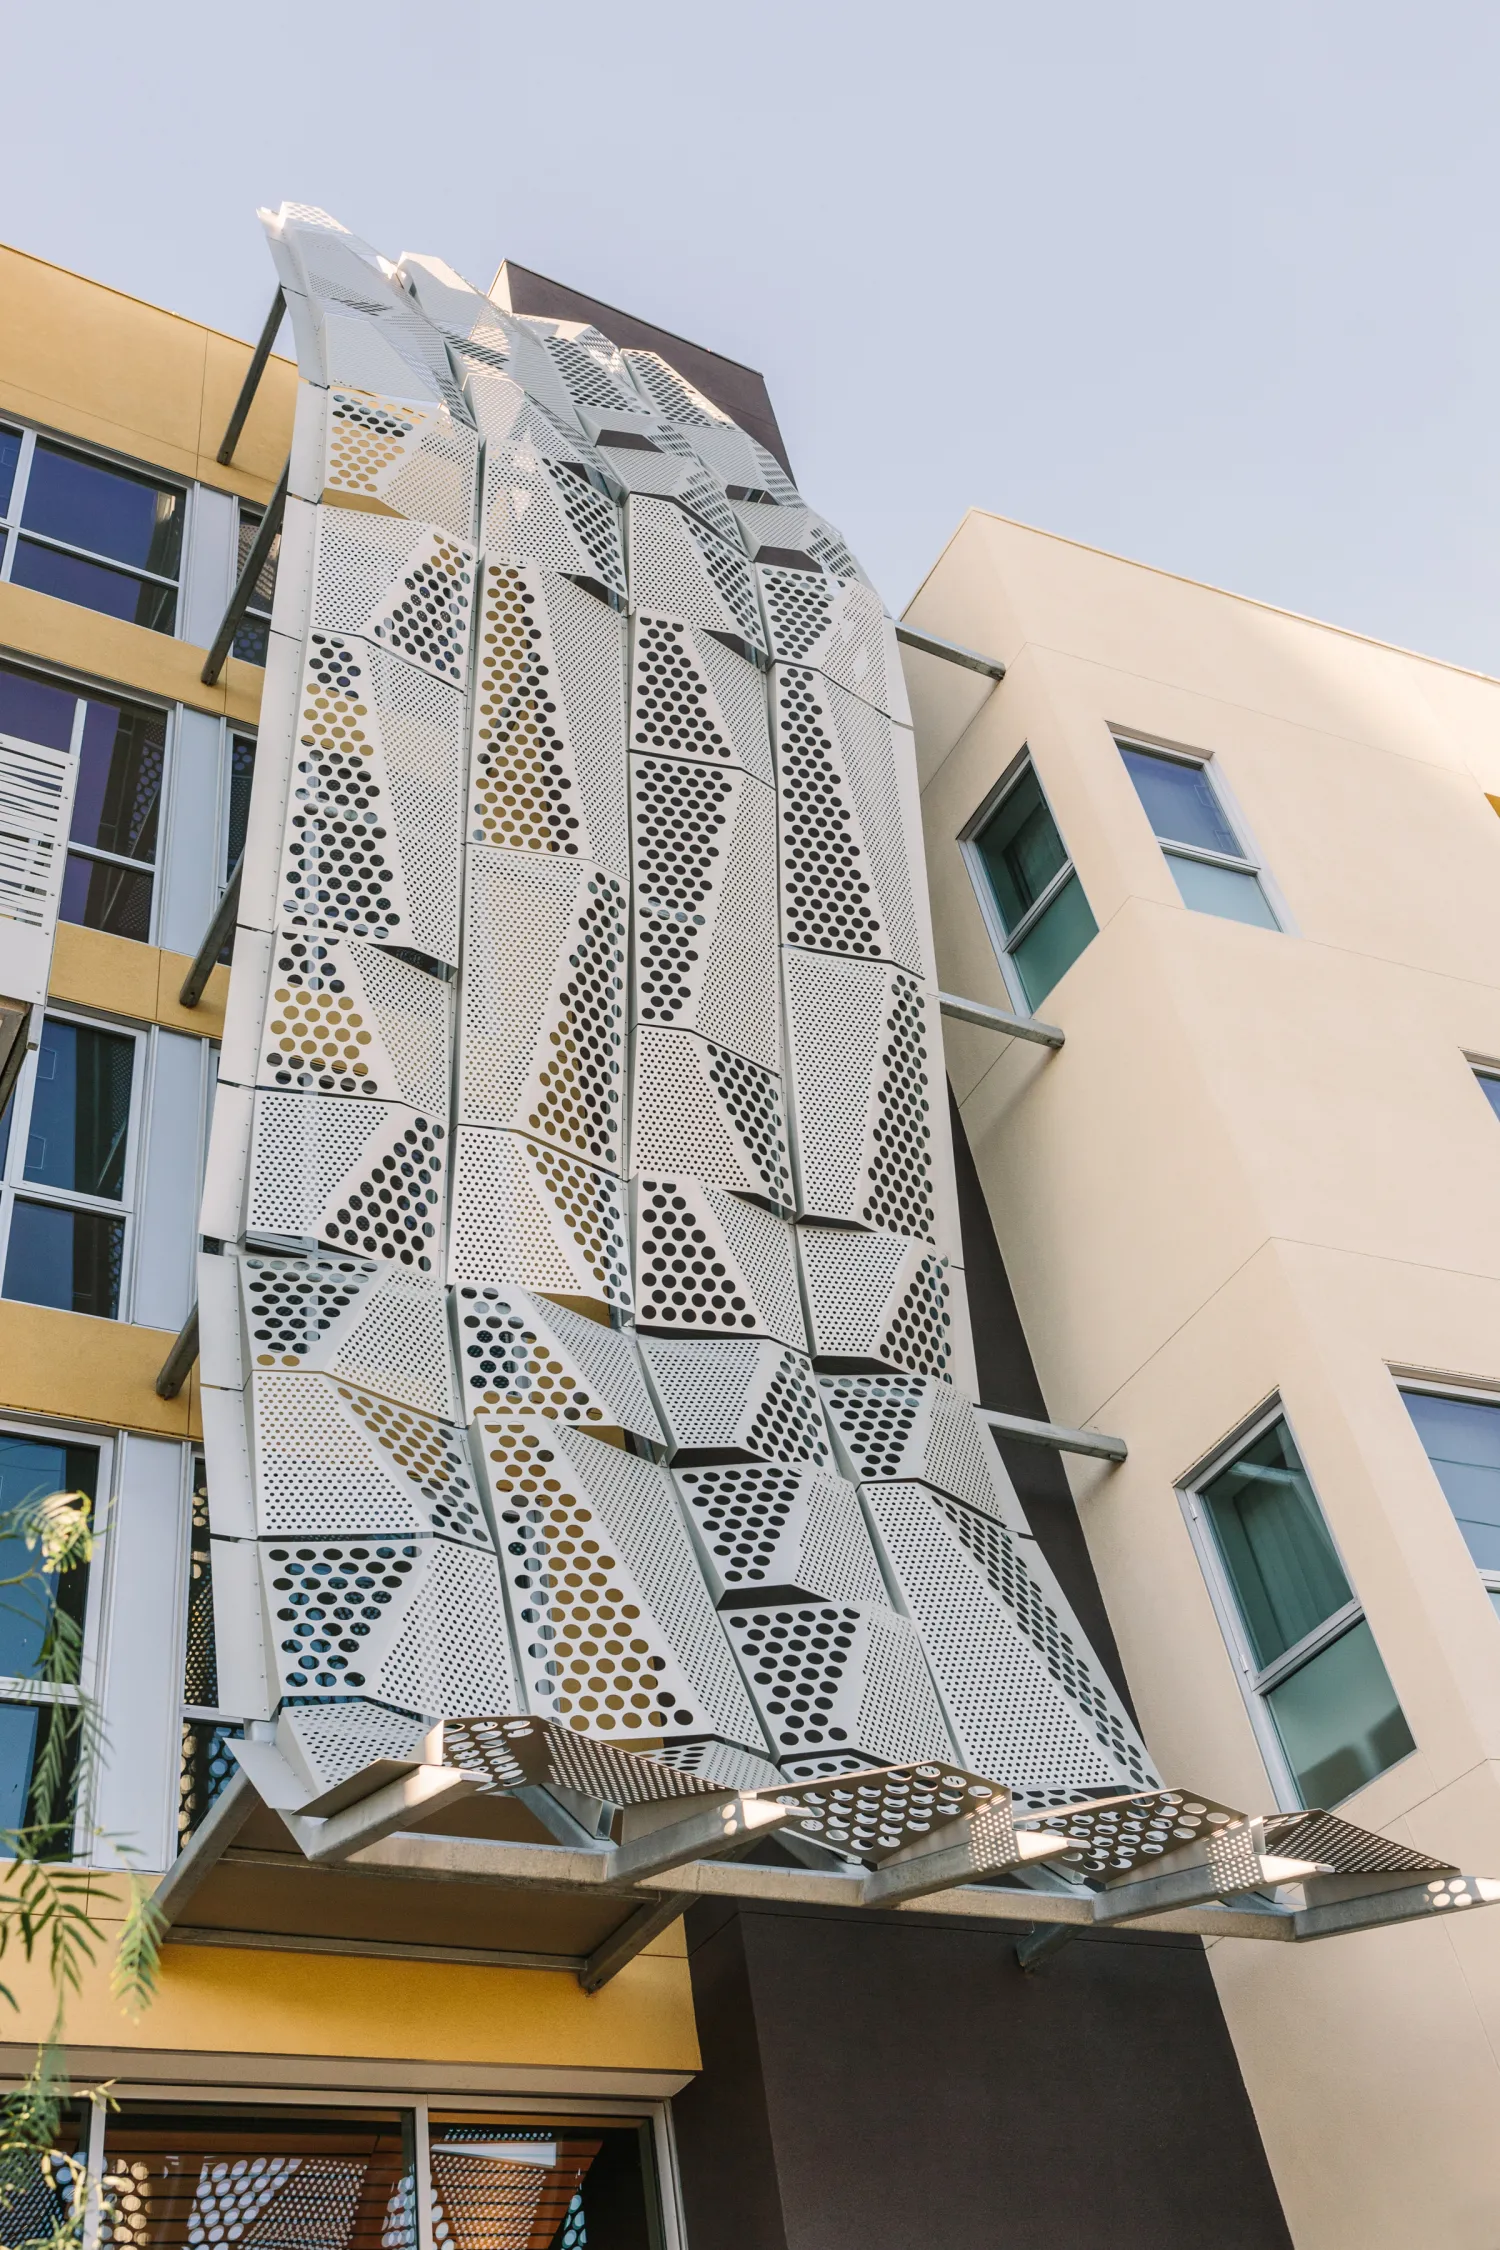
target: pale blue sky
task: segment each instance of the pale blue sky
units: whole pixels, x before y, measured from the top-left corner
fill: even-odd
[[[1456,0],[1274,0],[1250,10],[1186,4],[818,5],[709,8],[332,5],[278,0],[251,8],[82,3],[12,12],[6,32],[5,239],[244,336],[256,332],[274,281],[253,210],[284,197],[322,203],[387,252],[436,251],[483,285],[505,254],[765,369],[803,489],[846,530],[893,607],[902,604],[970,502],[1489,671],[1500,672],[1500,444],[1496,444],[1495,111],[1500,13]]]

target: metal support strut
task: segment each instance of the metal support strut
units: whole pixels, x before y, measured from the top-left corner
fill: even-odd
[[[196,1008],[226,942],[230,938],[236,920],[242,879],[243,857],[242,853],[236,861],[207,930],[179,991],[179,1004],[186,1009]]]
[[[199,1310],[196,1299],[158,1374],[155,1385],[156,1395],[169,1400],[178,1396],[199,1354]]]
[[[230,464],[285,315],[285,300],[282,288],[278,287],[260,337],[255,347],[216,457],[220,466]]]

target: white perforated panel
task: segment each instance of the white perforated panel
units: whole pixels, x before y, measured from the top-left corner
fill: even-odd
[[[790,502],[774,503],[765,499],[757,501],[736,500],[732,505],[747,552],[774,569],[776,551],[792,551],[833,579],[870,583],[838,530],[809,508]],[[773,635],[789,620],[776,613],[768,601],[769,621]],[[841,684],[855,685],[846,678]]]
[[[623,877],[628,873],[625,734],[624,621],[615,611],[553,572],[490,559],[485,568],[478,629],[479,657],[474,699],[468,830],[471,842],[580,857]]]
[[[643,401],[654,412],[687,428],[735,427],[727,415],[658,354],[635,348],[624,348],[621,357]]]
[[[846,1472],[859,1482],[919,1479],[1004,1523],[1014,1533],[1027,1535],[1029,1526],[988,1428],[970,1405],[947,1384],[915,1375],[843,1375],[821,1378],[820,1387]]]
[[[466,683],[478,558],[471,544],[437,529],[339,508],[317,512],[313,560],[312,623],[317,630],[368,639],[445,683],[462,688]]]
[[[638,612],[728,634],[748,648],[763,653],[767,644],[751,567],[739,543],[732,545],[693,515],[669,501],[632,494],[626,502],[632,608]]]
[[[844,1363],[950,1378],[951,1348],[949,1304],[951,1286],[945,1261],[921,1243],[882,1233],[859,1234],[827,1227],[801,1226],[796,1233],[811,1326],[813,1358],[834,1367]]]
[[[657,755],[699,758],[741,767],[768,785],[773,779],[765,680],[761,670],[708,632],[674,620],[639,615],[631,634],[630,743],[633,750]]]
[[[277,213],[262,213],[274,261],[286,292],[300,370],[311,383],[378,391],[398,400],[444,403],[461,416],[464,410],[453,383],[442,340],[429,321],[391,279],[372,248],[315,207],[284,203]]]
[[[640,1347],[678,1454],[703,1454],[827,1466],[832,1457],[817,1387],[806,1358],[772,1343],[753,1340],[680,1340],[646,1336]]]
[[[325,1793],[378,1759],[422,1758],[426,1728],[426,1719],[356,1698],[347,1702],[290,1705],[278,1715],[275,1738],[277,1748],[315,1796]]]
[[[636,1021],[689,1029],[769,1071],[780,1068],[778,978],[775,927],[775,805],[771,790],[739,771],[695,760],[635,756],[630,763],[635,895],[634,1010]]]
[[[379,1257],[424,1274],[437,1271],[447,1136],[442,1123],[404,1108],[374,1102],[261,1092],[255,1095],[246,1232],[324,1244],[365,1257]]]
[[[244,1371],[322,1371],[441,1419],[455,1419],[457,1404],[451,1369],[444,1296],[440,1287],[391,1266],[344,1257],[276,1258],[247,1254],[239,1261]]]
[[[632,1302],[625,1200],[619,1179],[551,1147],[510,1132],[460,1127],[456,1139],[454,1198],[450,1230],[449,1277],[452,1282],[509,1285],[529,1290],[582,1296],[627,1313]]]
[[[473,428],[450,414],[368,392],[336,388],[329,393],[322,495],[350,506],[388,512],[440,528],[464,543],[472,540],[477,500],[478,440]]]
[[[732,499],[759,493],[774,502],[797,504],[797,490],[780,462],[767,449],[731,422],[725,421],[714,426],[694,425],[689,432],[695,451],[725,487]]]
[[[490,1537],[461,1431],[332,1377],[310,1373],[256,1372],[250,1378],[251,1452],[257,1496],[258,1531],[263,1535],[401,1535],[432,1531],[467,1545],[491,1547]]]
[[[736,1055],[685,1032],[642,1025],[635,1041],[630,1171],[687,1173],[790,1214],[792,1191],[779,1077]]]
[[[869,705],[904,722],[910,720],[893,629],[874,590],[857,579],[825,575],[818,571],[781,568],[761,563],[757,570],[774,659],[816,670]],[[785,533],[773,543],[796,549],[818,520],[801,511],[789,511]]]
[[[888,1608],[852,1603],[771,1603],[726,1611],[725,1624],[779,1762],[825,1753],[864,1764],[954,1756],[953,1747],[912,1625]]]
[[[934,1090],[943,1086],[935,1003],[916,978],[880,963],[852,960],[788,947],[783,954],[788,1054],[796,1124],[795,1149],[799,1210],[805,1216],[854,1223],[933,1242],[938,1222],[933,1173],[935,1127]]]
[[[676,1477],[698,1536],[711,1588],[721,1604],[793,1594],[883,1605],[888,1597],[854,1487],[833,1474],[806,1467],[754,1465],[677,1469]]]
[[[252,1058],[254,1083],[275,1090],[371,1097],[401,1102],[446,1117],[449,1085],[449,990],[444,980],[369,945],[310,929],[282,929],[268,943],[259,1042]],[[234,990],[240,988],[245,968],[237,957]]]
[[[712,1733],[757,1749],[765,1747],[749,1701],[736,1672],[664,1470],[554,1420],[519,1414],[481,1417],[476,1428],[491,1487],[529,1708],[585,1731],[624,1740]]]
[[[461,1287],[455,1294],[459,1365],[469,1412],[521,1408],[601,1433],[617,1426],[659,1444],[666,1439],[637,1361],[635,1338],[523,1291]]]
[[[912,1483],[867,1485],[864,1495],[894,1568],[904,1601],[916,1621],[966,1759],[1038,1804],[1087,1789],[1141,1788],[1155,1781],[1144,1748],[1070,1615],[1045,1600],[1019,1541],[1001,1524]]]
[[[347,1697],[360,1694],[424,1716],[514,1707],[517,1695],[494,1553],[433,1538],[289,1538],[259,1541],[259,1561],[274,1679],[280,1695],[300,1698]]]
[[[490,564],[538,564],[601,588],[623,605],[626,587],[619,507],[580,447],[576,459],[558,458],[561,449],[550,443],[544,433],[530,430],[510,443],[489,445],[484,465],[483,544]]]
[[[915,790],[915,756],[907,731],[814,672],[776,665],[773,702],[781,823],[783,935],[787,943],[831,953],[892,961],[918,975],[930,974],[930,935],[918,927],[912,871],[921,864],[922,840]]]
[[[783,1221],[724,1192],[691,1180],[642,1177],[635,1187],[637,1317],[642,1327],[671,1333],[763,1335],[797,1348],[806,1348],[793,1260],[792,1229]]]
[[[622,1157],[625,1038],[626,892],[619,879],[584,862],[530,851],[495,851],[472,846],[465,912],[466,954],[460,1035],[459,1116],[464,1123],[517,1127],[589,1164],[617,1168]]]
[[[464,728],[463,697],[455,688],[361,640],[314,632],[310,637],[297,721],[297,743],[279,886],[279,919],[290,928],[321,928],[413,948],[451,964],[457,962],[461,781]]]

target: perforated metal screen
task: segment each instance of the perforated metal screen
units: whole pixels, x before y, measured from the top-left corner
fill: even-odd
[[[245,1718],[280,1716],[285,1752],[311,1782],[409,1751],[436,1717],[560,1726],[565,1739],[656,1750],[684,1774],[754,1786],[896,1761],[962,1761],[1034,1805],[1153,1780],[1143,1749],[1032,1542],[992,1444],[953,1379],[965,1360],[951,1169],[910,727],[891,622],[838,532],[804,504],[779,463],[664,361],[575,322],[514,316],[429,257],[392,267],[325,214],[288,205],[266,222],[291,311],[302,387],[205,1221],[226,1249],[204,1257],[200,1291],[221,1683]],[[46,804],[25,850],[47,850]]]

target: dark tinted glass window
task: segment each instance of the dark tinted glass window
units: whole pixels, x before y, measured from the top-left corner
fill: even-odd
[[[1500,1406],[1408,1392],[1404,1400],[1428,1456],[1477,1566],[1484,1571],[1500,1572]]]
[[[7,666],[0,666],[0,733],[64,752],[70,749],[79,697],[75,691],[59,684]]]
[[[144,707],[89,699],[71,829],[72,841],[147,862],[155,859],[165,758],[166,714]]]
[[[226,880],[243,852],[247,834],[255,761],[256,745],[252,738],[237,736],[231,740],[227,837],[224,874]]]
[[[155,631],[171,632],[175,619],[176,590],[57,548],[48,547],[20,537],[11,573],[12,583]]]
[[[79,1210],[17,1198],[13,1207],[3,1293],[12,1300],[113,1319],[117,1318],[123,1257],[124,1220],[105,1213]]]
[[[1240,845],[1220,807],[1205,771],[1199,766],[1149,754],[1121,745],[1121,753],[1157,839],[1240,857]]]
[[[1257,1664],[1265,1669],[1353,1598],[1316,1498],[1285,1423],[1279,1421],[1201,1489],[1200,1500],[1208,1516],[1236,1595]]]
[[[1028,769],[975,839],[1005,928],[1009,932],[1026,914],[1066,862],[1066,853],[1034,772]]]
[[[134,1041],[117,1033],[48,1018],[43,1024],[23,1175],[29,1183],[118,1200],[123,1192],[135,1050]]]
[[[7,428],[0,428],[0,517],[8,513],[21,446],[21,432]]]
[[[181,548],[184,494],[38,439],[27,484],[22,520],[25,528],[171,579],[177,576]]]
[[[1490,1073],[1476,1073],[1477,1081],[1481,1090],[1495,1115],[1500,1119],[1500,1076]]]
[[[268,556],[258,573],[248,610],[232,644],[232,653],[241,660],[264,666],[266,661],[270,615],[274,593],[281,538],[280,531],[273,538]],[[262,520],[261,512],[241,505],[238,535],[237,576],[243,572]]]
[[[0,1676],[32,1679],[41,1675],[45,1639],[59,1596],[68,1615],[81,1623],[86,1591],[86,1571],[77,1568],[62,1574],[39,1574],[23,1585],[0,1587]],[[98,1459],[95,1449],[0,1431],[0,1518],[10,1519],[16,1509],[56,1493],[83,1492],[95,1500]],[[36,1569],[38,1557],[21,1536],[6,1535],[0,1526],[0,1579],[17,1579]],[[4,1741],[0,1734],[0,1789],[5,1785]],[[72,1677],[72,1666],[65,1673],[49,1667],[49,1677]],[[17,1824],[0,1811],[0,1828]]]
[[[66,864],[60,904],[61,919],[144,943],[149,942],[152,898],[152,876],[110,863],[70,855]]]

